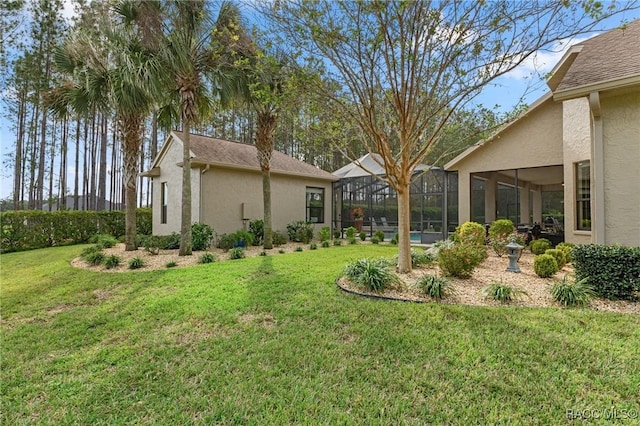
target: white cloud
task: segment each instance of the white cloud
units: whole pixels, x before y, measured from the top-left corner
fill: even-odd
[[[580,37],[563,39],[555,43],[549,48],[544,50],[540,50],[531,55],[521,64],[513,70],[503,76],[503,78],[520,80],[525,79],[529,79],[536,76],[541,76],[551,71],[556,64],[561,60],[564,54],[568,51],[571,46],[582,42],[598,34],[593,34],[595,35]]]

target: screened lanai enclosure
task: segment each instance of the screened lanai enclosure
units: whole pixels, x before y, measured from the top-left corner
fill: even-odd
[[[333,186],[333,229],[342,230],[352,226],[365,232],[371,237],[378,230],[384,232],[387,241],[395,236],[398,231],[398,208],[396,191],[384,180],[385,174],[380,156],[373,154],[367,154],[355,162],[349,164],[334,172],[339,179]],[[413,243],[430,243],[447,238],[449,233],[454,231],[458,223],[458,186],[456,173],[448,173],[440,168],[422,165],[416,168],[412,181],[410,203],[411,213],[411,239]],[[359,212],[361,208],[363,215],[362,219],[354,218],[354,212]]]

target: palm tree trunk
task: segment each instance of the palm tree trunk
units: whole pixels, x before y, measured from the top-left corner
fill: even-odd
[[[136,115],[119,119],[120,129],[122,133],[122,147],[124,156],[123,165],[123,175],[125,191],[125,250],[130,251],[137,250],[136,233],[136,209],[137,187],[138,162],[141,140],[141,129],[144,118]]]
[[[277,116],[272,110],[258,112],[257,117],[257,133],[256,142],[257,154],[262,173],[263,199],[264,217],[263,215],[264,225],[264,249],[273,249],[272,232],[271,195],[270,176],[270,163],[274,147],[274,135],[277,124]]]
[[[192,245],[191,222],[192,218],[191,205],[191,168],[190,145],[190,119],[183,119],[183,171],[182,194],[181,223],[181,239],[180,243],[179,256],[192,255]]]

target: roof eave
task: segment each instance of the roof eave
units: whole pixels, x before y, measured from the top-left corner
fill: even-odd
[[[554,101],[563,101],[585,96],[593,92],[600,92],[618,89],[633,86],[640,85],[640,74],[631,75],[631,76],[603,81],[593,84],[588,84],[554,92],[553,97]]]
[[[214,167],[237,170],[250,171],[260,173],[261,169],[257,167],[248,166],[228,163],[205,161],[194,158],[191,164],[193,168],[202,168],[206,166]],[[323,176],[311,174],[292,172],[276,169],[271,169],[271,174],[309,178],[330,181],[336,181],[340,179],[334,176]],[[182,162],[177,164],[182,168]]]

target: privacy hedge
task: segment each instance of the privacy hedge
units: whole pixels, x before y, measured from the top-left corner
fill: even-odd
[[[576,275],[578,280],[587,278],[587,283],[592,286],[598,295],[610,299],[622,299],[635,300],[634,291],[640,291],[640,247],[628,247],[588,244],[586,245],[577,245],[572,249],[571,254]]]
[[[30,210],[26,211],[10,211],[0,213],[1,234],[0,243],[0,252],[21,251],[54,246],[87,243],[90,237],[98,233],[112,235],[117,238],[125,234],[125,213],[121,211],[65,211],[49,212]],[[137,209],[137,234],[151,235],[152,221],[151,209]]]

